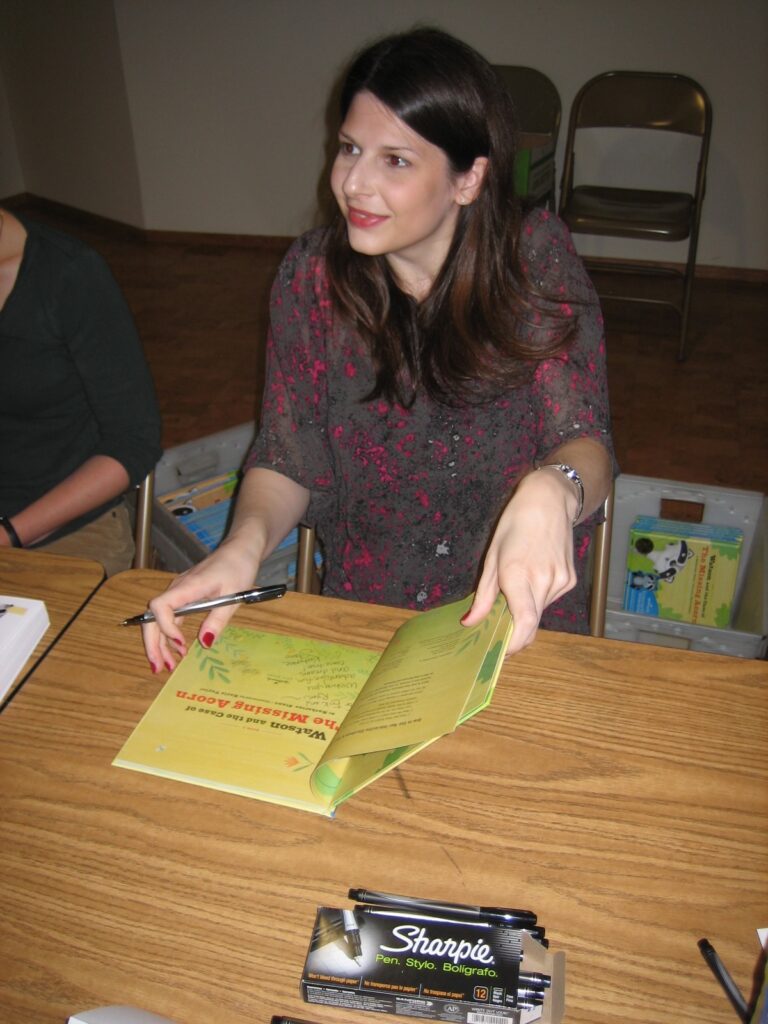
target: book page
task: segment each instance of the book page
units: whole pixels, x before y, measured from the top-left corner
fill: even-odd
[[[378,652],[297,637],[260,632],[231,625],[225,629],[211,651],[195,643],[168,681],[113,763],[118,766],[327,813],[332,793],[312,792],[310,775],[336,734],[341,722],[379,657]]]
[[[434,736],[425,742],[365,753],[345,758],[333,758],[333,746],[326,754],[326,758],[313,773],[312,786],[319,796],[330,797],[334,808],[364,787],[440,738],[439,736]]]
[[[490,699],[511,630],[511,621],[505,599],[500,595],[492,611],[481,623],[470,629],[461,625],[460,620],[471,604],[471,597],[416,616],[400,626],[347,717],[328,756],[346,757],[422,743],[454,730],[461,720],[484,706]],[[470,693],[474,702],[473,711],[467,706]],[[482,691],[483,701],[478,703]]]
[[[489,704],[506,656],[506,650],[514,627],[503,595],[499,594],[489,618],[496,621],[491,637],[487,641],[487,652],[478,672],[474,685],[469,693],[459,718],[459,723],[463,723]],[[489,621],[489,628],[493,628],[493,621]]]

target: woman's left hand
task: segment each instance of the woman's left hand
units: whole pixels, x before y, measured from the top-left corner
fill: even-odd
[[[547,606],[572,589],[576,582],[573,548],[573,518],[576,513],[578,497],[572,484],[560,473],[549,470],[530,473],[521,480],[499,519],[488,549],[472,607],[461,621],[466,626],[474,626],[487,615],[500,591],[504,593],[515,627],[506,653],[515,653],[531,643],[535,636],[541,616]]]

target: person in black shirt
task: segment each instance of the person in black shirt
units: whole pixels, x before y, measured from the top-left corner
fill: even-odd
[[[0,503],[0,546],[40,547],[100,560],[110,573],[130,566],[132,558],[130,527],[122,496],[152,469],[161,455],[159,414],[152,381],[130,311],[104,259],[82,242],[42,225],[0,209]]]

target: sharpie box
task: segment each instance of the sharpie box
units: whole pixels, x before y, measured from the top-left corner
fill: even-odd
[[[377,1012],[469,1024],[485,1020],[498,1024],[559,1024],[564,1013],[564,953],[552,953],[525,931],[476,922],[456,922],[404,912],[357,908],[353,911],[319,907],[301,981],[301,993],[306,1002],[345,1010]]]
[[[730,625],[732,606],[743,539],[743,532],[736,527],[678,522],[648,516],[639,516],[634,521],[630,531],[623,610],[675,621],[725,628]]]

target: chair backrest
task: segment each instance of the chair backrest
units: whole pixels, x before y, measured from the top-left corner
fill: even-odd
[[[615,127],[620,128],[641,128],[679,132],[701,137],[708,136],[711,122],[711,105],[705,90],[691,78],[673,73],[630,71],[609,71],[594,77],[580,89],[572,105],[570,124],[573,128]]]
[[[495,70],[502,80],[511,96],[517,112],[519,130],[523,133],[550,136],[555,144],[558,137],[561,118],[561,100],[557,89],[552,81],[543,73],[527,66],[507,65],[494,65]]]
[[[575,135],[580,128],[612,128],[666,131],[698,137],[700,141],[695,187],[693,191],[695,203],[695,225],[691,234],[696,234],[706,185],[706,172],[712,121],[712,109],[707,93],[697,82],[685,76],[673,73],[631,71],[609,71],[596,76],[584,84],[576,95],[571,108],[564,152],[559,211],[562,215],[569,201],[574,184],[575,168]]]

